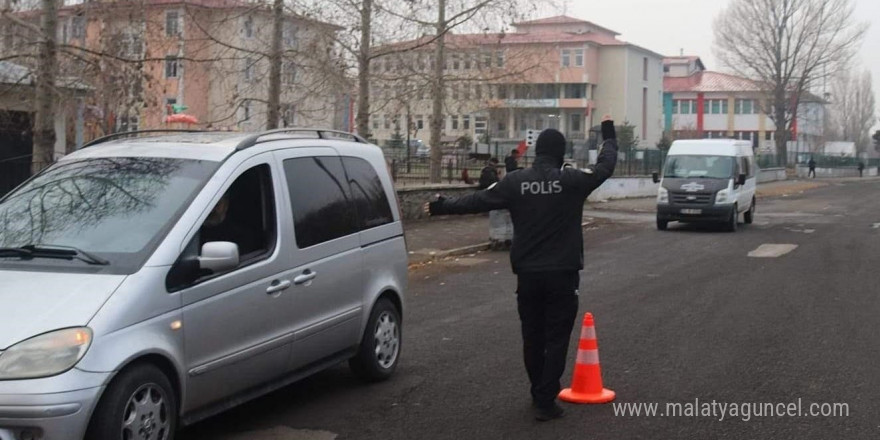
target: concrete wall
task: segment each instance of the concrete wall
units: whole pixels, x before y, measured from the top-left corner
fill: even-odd
[[[587,201],[598,201],[602,200],[656,196],[660,185],[653,182],[651,177],[621,177],[609,179],[590,195]]]
[[[757,183],[762,183],[785,180],[787,179],[786,170],[785,168],[765,168],[758,171],[757,179]]]
[[[816,178],[831,178],[854,177],[858,177],[859,173],[857,167],[822,168],[818,167],[816,169]],[[807,178],[809,173],[809,167],[802,165],[797,165],[797,176],[800,178]],[[874,177],[878,176],[878,167],[865,167],[863,174],[866,177]]]

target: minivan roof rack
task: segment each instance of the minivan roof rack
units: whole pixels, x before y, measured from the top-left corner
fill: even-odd
[[[236,151],[240,151],[252,147],[257,144],[261,143],[260,139],[265,136],[274,134],[295,133],[314,133],[318,139],[323,139],[343,137],[349,137],[354,141],[360,143],[368,143],[365,139],[353,133],[338,130],[309,128],[279,128],[265,131],[251,135],[241,141],[236,147]],[[328,134],[337,136],[333,136],[327,137]]]
[[[203,130],[181,129],[149,129],[147,130],[141,130],[115,133],[95,139],[85,144],[81,148],[85,148],[106,142],[119,138],[130,136],[137,137],[143,134],[174,133],[199,133],[204,132]]]

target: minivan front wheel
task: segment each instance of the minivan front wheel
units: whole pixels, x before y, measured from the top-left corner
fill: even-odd
[[[744,213],[744,223],[748,224],[752,224],[754,219],[754,215],[756,210],[756,201],[754,197],[751,202],[751,204],[749,210]]]
[[[387,379],[392,375],[398,363],[402,339],[402,331],[400,314],[396,308],[389,300],[382,298],[374,305],[356,356],[348,362],[354,374],[367,381],[379,381]]]
[[[162,371],[152,365],[142,363],[124,371],[112,382],[101,399],[92,417],[86,438],[98,440],[173,440],[177,424],[177,403],[169,380]]]
[[[727,223],[726,228],[728,232],[736,232],[738,224],[738,206],[734,205],[730,215]]]

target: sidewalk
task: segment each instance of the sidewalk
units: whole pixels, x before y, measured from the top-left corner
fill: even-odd
[[[451,256],[468,254],[487,249],[488,244],[488,233],[489,216],[485,215],[447,216],[405,222],[404,227],[411,265],[423,264],[436,259],[440,259]],[[855,180],[853,179],[837,179],[803,180],[793,179],[784,181],[766,183],[758,185],[757,198],[787,196],[802,193],[807,190],[829,185],[840,180]],[[613,211],[633,213],[654,213],[656,200],[653,196],[641,198],[613,200],[605,202],[591,202],[586,204],[585,213],[588,217],[590,211]]]

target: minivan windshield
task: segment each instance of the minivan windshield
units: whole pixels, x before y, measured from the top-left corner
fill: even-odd
[[[732,177],[734,165],[734,158],[729,156],[697,155],[671,155],[667,157],[664,173],[664,178],[698,178],[727,179]]]
[[[139,157],[107,157],[64,162],[53,166],[29,181],[0,201],[0,248],[8,249],[42,247],[75,249],[107,262],[105,271],[116,273],[132,273],[140,266],[218,166],[218,162],[186,159]],[[0,257],[0,267],[26,268],[30,266],[81,267],[83,261],[40,258],[38,253],[28,256],[21,252],[22,258]]]

